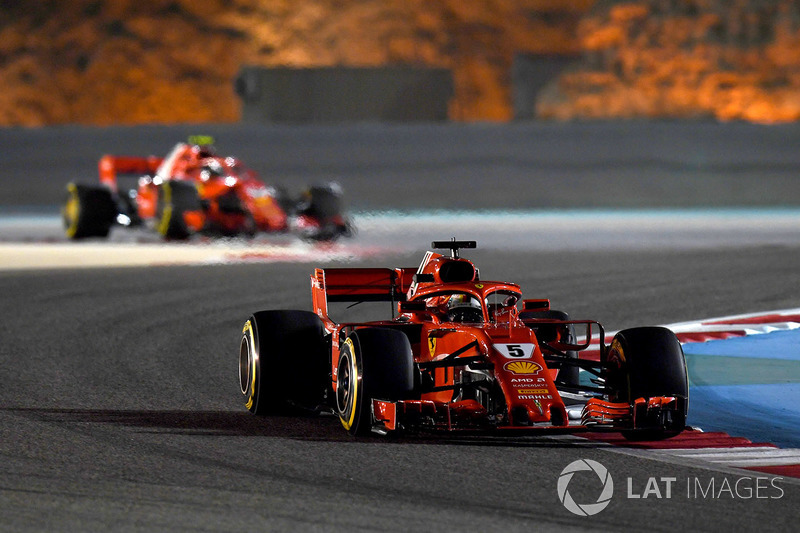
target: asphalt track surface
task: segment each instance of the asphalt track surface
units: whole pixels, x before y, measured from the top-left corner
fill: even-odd
[[[746,473],[685,462],[656,461],[600,444],[544,436],[503,438],[411,436],[397,439],[350,439],[334,418],[279,417],[263,419],[250,416],[241,404],[235,364],[241,326],[249,313],[262,308],[309,308],[309,273],[316,264],[275,263],[201,266],[0,272],[3,311],[0,338],[0,529],[9,531],[142,530],[494,531],[575,530],[795,531],[800,514],[800,485],[784,479],[776,487],[752,480],[752,493],[700,495],[686,487],[734,484]],[[749,243],[743,246],[656,249],[635,247],[604,250],[478,250],[471,254],[485,277],[516,280],[529,296],[544,296],[576,318],[597,318],[610,329],[764,310],[799,307],[800,245]],[[606,467],[615,481],[614,496],[606,510],[590,518],[573,515],[560,504],[556,487],[562,469],[577,459],[593,459]],[[360,266],[416,266],[420,253],[401,253],[358,261]],[[669,499],[661,482],[661,498],[627,498],[626,493],[642,494],[650,478],[676,478]],[[596,499],[600,486],[589,477],[569,486],[575,501]],[[794,162],[763,169],[766,183],[784,180]],[[423,175],[410,188],[425,202],[430,191]],[[792,205],[792,188],[786,188],[784,205]],[[742,205],[739,191],[725,205]],[[364,205],[384,204],[367,196]],[[781,196],[768,186],[767,196]]]
[[[0,129],[0,209],[63,202],[65,185],[70,181],[97,182],[97,161],[102,154],[163,156],[174,144],[192,134],[213,134],[220,153],[237,156],[266,180],[296,192],[309,183],[337,180],[343,185],[352,209],[486,209],[663,207],[800,206],[800,182],[796,177],[800,162],[800,125],[761,126],[746,124],[627,122],[613,123],[414,124],[367,124],[319,126],[200,125],[93,128],[68,126],[32,130]]]

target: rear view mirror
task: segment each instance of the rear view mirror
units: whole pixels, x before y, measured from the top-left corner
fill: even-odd
[[[399,309],[400,313],[409,313],[425,311],[427,309],[425,301],[406,301],[399,303]]]
[[[583,351],[593,344],[596,332],[600,332],[599,339],[602,344],[603,330],[597,321],[580,320],[532,319],[524,320],[526,325],[534,330],[539,341],[556,350],[563,351]]]

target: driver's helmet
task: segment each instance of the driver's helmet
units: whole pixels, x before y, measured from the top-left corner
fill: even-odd
[[[447,303],[447,320],[451,322],[464,323],[479,323],[483,322],[483,312],[479,301],[475,298],[467,294],[454,294],[449,299]]]
[[[220,177],[224,175],[224,170],[220,162],[210,156],[202,161],[201,172],[201,178],[205,181],[209,179],[214,178]]]
[[[216,155],[216,151],[213,145],[209,144],[192,144],[191,147],[191,151],[195,157],[199,160],[217,156]]]

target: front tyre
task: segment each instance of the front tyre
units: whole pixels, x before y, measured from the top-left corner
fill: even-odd
[[[611,401],[624,402],[634,405],[636,400],[642,398],[646,401],[658,397],[676,397],[676,407],[669,409],[637,412],[635,416],[635,428],[622,432],[625,437],[632,440],[661,439],[677,435],[685,428],[688,410],[689,390],[685,358],[679,341],[671,330],[661,327],[641,327],[623,330],[616,334],[609,349],[607,362],[609,367],[606,383],[611,393]]]
[[[413,393],[414,384],[413,373],[413,356],[408,338],[401,331],[385,328],[364,328],[355,331],[345,340],[340,349],[337,373],[336,405],[341,424],[351,435],[360,436],[369,435],[373,424],[372,399],[392,401],[408,399]]]
[[[239,382],[245,405],[250,412],[259,415],[286,413],[298,408],[315,409],[322,404],[327,384],[329,360],[323,325],[318,316],[313,313],[304,311],[261,311],[253,314],[244,324],[240,345],[239,362]]]
[[[202,207],[197,189],[193,183],[174,180],[168,180],[163,182],[159,189],[157,208],[157,231],[164,238],[170,240],[185,240],[191,236],[192,229],[187,223],[185,216],[188,212],[202,213]]]

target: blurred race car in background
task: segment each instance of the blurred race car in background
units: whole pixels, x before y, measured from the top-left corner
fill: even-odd
[[[336,414],[344,428],[353,435],[382,434],[411,430],[492,432],[498,434],[518,432],[596,430],[620,431],[630,439],[664,439],[680,433],[685,427],[689,396],[687,369],[681,345],[674,333],[664,327],[636,327],[617,332],[607,346],[604,328],[595,320],[571,320],[567,314],[550,308],[549,299],[523,299],[519,285],[483,279],[473,262],[458,256],[461,248],[475,248],[475,241],[434,241],[433,249],[451,249],[450,256],[428,251],[418,268],[317,268],[311,277],[313,310],[267,310],[254,313],[244,324],[239,351],[239,379],[245,405],[254,415],[277,414],[299,408]],[[395,309],[392,319],[351,322],[337,322],[329,315],[329,303],[351,304],[386,301]]]
[[[99,161],[100,185],[68,184],[67,199],[62,211],[67,238],[107,237],[112,226],[145,227],[153,229],[168,240],[183,240],[194,234],[222,236],[252,236],[259,232],[291,232],[309,240],[331,240],[351,234],[351,225],[344,212],[341,188],[335,183],[308,187],[298,198],[292,198],[284,188],[264,184],[254,172],[234,157],[217,155],[212,138],[205,136],[193,136],[186,142],[178,143],[166,157],[133,157],[105,155]],[[128,187],[121,186],[120,175],[135,176],[137,180]]]

